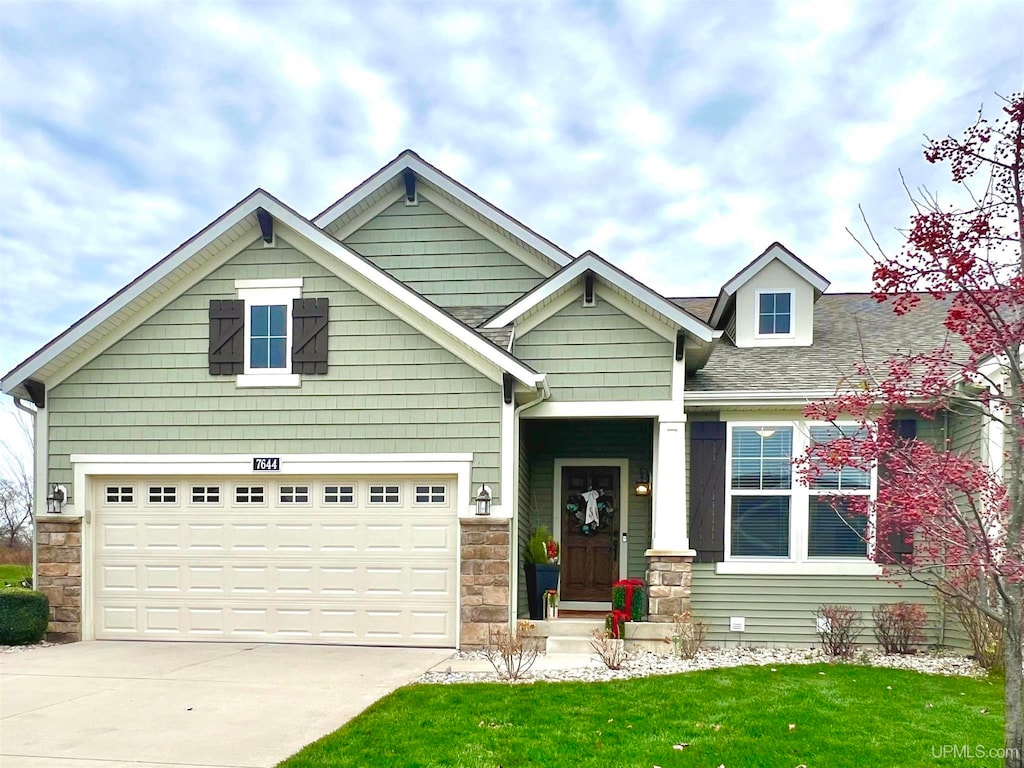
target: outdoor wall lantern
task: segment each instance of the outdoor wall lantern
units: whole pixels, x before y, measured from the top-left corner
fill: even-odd
[[[67,498],[67,492],[66,487],[55,483],[51,487],[51,493],[46,497],[47,505],[47,512],[53,514],[60,514]]]
[[[491,513],[491,489],[485,485],[481,485],[475,498],[476,506],[476,516],[489,516]]]
[[[639,478],[635,485],[635,495],[645,497],[650,496],[652,489],[649,472],[645,469],[640,469]]]

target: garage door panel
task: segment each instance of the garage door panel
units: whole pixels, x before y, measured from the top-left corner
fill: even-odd
[[[98,638],[143,638],[454,646],[456,634],[457,575],[456,560],[458,530],[454,504],[413,504],[413,481],[403,481],[402,505],[322,504],[317,479],[300,481],[310,486],[309,503],[274,506],[279,492],[271,481],[264,482],[266,503],[248,506],[232,505],[232,483],[254,484],[251,479],[205,478],[202,485],[220,484],[225,505],[192,505],[188,478],[161,481],[161,485],[178,485],[180,505],[150,505],[141,497],[137,506],[101,505],[98,509],[94,598]],[[454,481],[447,478],[428,481],[433,485],[447,484],[449,503]],[[367,479],[354,479],[344,484],[366,488]]]

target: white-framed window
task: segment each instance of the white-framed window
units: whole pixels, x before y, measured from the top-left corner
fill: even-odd
[[[792,487],[793,426],[732,426],[729,465],[729,485],[731,496],[729,508],[730,554],[734,557],[789,558],[792,552],[791,529]]]
[[[446,485],[426,484],[420,485],[415,485],[414,503],[420,505],[444,505],[447,500]]]
[[[401,487],[397,484],[370,484],[368,491],[368,503],[375,505],[397,505],[401,503]]]
[[[853,515],[846,513],[841,504],[842,500],[835,497],[868,496],[873,495],[873,472],[848,465],[840,471],[824,471],[810,483],[808,521],[808,558],[861,558],[868,554],[865,532],[868,520],[862,515]],[[825,444],[840,438],[861,436],[856,425],[809,425],[809,436],[812,444]]]
[[[309,504],[310,500],[310,490],[308,485],[281,485],[279,488],[279,504]]]
[[[147,488],[147,500],[149,504],[177,504],[177,487],[174,485],[161,484],[157,485],[151,484]]]
[[[235,284],[238,297],[245,302],[244,321],[244,373],[238,376],[238,386],[299,386],[301,377],[292,373],[291,352],[293,332],[292,303],[301,296],[302,278],[292,279],[265,279],[237,280]]]
[[[261,505],[266,503],[266,488],[262,485],[239,485],[234,487],[234,499],[236,504],[259,504]]]
[[[791,291],[776,291],[760,290],[755,292],[755,337],[762,338],[789,338],[795,336],[794,320],[795,316],[794,311],[795,293]]]
[[[125,484],[111,484],[105,486],[104,493],[104,497],[107,504],[134,504],[134,486]]]
[[[218,485],[192,485],[190,494],[191,504],[208,504],[213,505],[220,504],[221,500],[221,487]]]
[[[829,564],[863,564],[867,569],[875,566],[867,559],[871,548],[863,537],[869,523],[863,516],[843,513],[841,503],[836,511],[836,496],[874,496],[876,485],[876,472],[848,466],[839,472],[824,471],[808,485],[796,475],[791,461],[814,444],[826,443],[842,436],[853,437],[856,425],[790,422],[733,422],[729,424],[727,442],[726,523],[726,563],[750,563],[755,573],[757,564],[791,565],[796,573],[803,567],[829,568]]]
[[[327,483],[323,487],[323,504],[339,504],[350,505],[355,503],[355,496],[356,490],[353,484]]]

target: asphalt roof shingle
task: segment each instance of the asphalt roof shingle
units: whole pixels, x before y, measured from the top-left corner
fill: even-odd
[[[896,353],[924,352],[941,346],[948,334],[943,324],[950,300],[936,300],[924,294],[916,307],[906,315],[895,316],[890,303],[879,303],[867,293],[852,294],[824,294],[816,302],[814,312],[814,340],[812,346],[738,348],[724,335],[715,347],[706,366],[687,378],[687,391],[711,392],[719,391],[779,392],[834,389],[843,377],[851,374],[856,364],[862,360],[878,365]],[[676,304],[706,319],[714,304],[714,297],[672,299]]]

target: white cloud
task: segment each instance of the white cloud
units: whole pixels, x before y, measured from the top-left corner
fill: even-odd
[[[708,294],[773,240],[780,240],[832,280],[834,290],[866,289],[871,266],[844,230],[859,225],[859,202],[888,245],[909,211],[897,174],[902,168],[911,183],[942,184],[942,169],[926,166],[920,158],[921,134],[941,135],[967,126],[981,101],[994,112],[994,93],[1019,88],[1020,3],[933,4],[825,3],[499,4],[366,3],[355,6],[256,3],[175,4],[173,17],[156,6],[50,3],[6,3],[0,22],[0,211],[0,310],[4,336],[0,368],[8,368],[259,185],[312,216],[407,146],[572,253],[591,248],[669,293]]]

